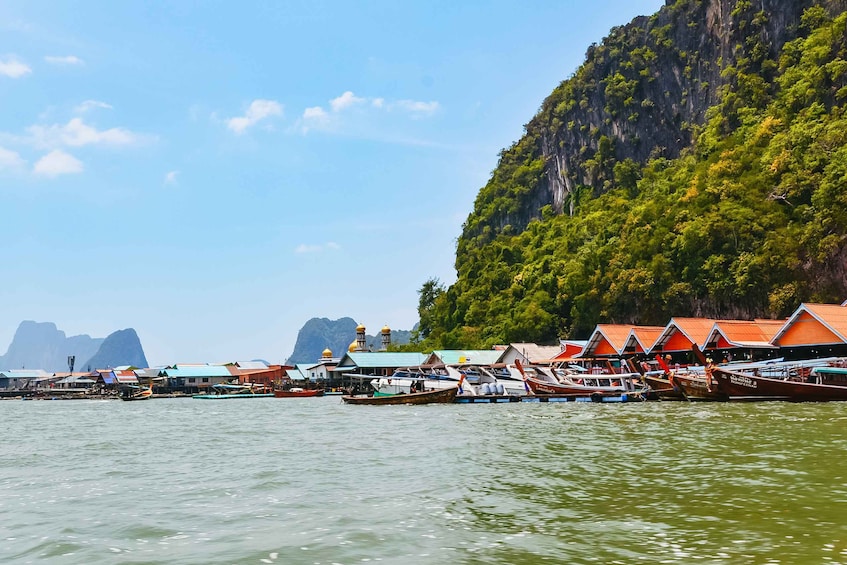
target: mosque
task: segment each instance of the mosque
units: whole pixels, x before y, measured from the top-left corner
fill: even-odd
[[[355,340],[351,342],[348,348],[348,353],[371,351],[371,350],[366,343],[366,328],[363,324],[359,324],[356,329],[357,336]],[[391,343],[391,330],[386,324],[382,329],[380,335],[381,342],[379,351],[387,351]]]

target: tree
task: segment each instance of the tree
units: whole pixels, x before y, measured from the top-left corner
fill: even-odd
[[[445,291],[445,287],[436,276],[427,280],[418,291],[419,297],[418,314],[419,312],[419,326],[417,330],[416,342],[419,339],[426,339],[432,331],[435,323],[435,311],[436,301],[442,296]]]

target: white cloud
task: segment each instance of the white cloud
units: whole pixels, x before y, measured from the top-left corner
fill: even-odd
[[[316,106],[314,107],[310,107],[305,109],[303,115],[303,119],[310,120],[322,120],[327,118],[328,116],[327,112],[320,106]]]
[[[84,168],[83,163],[71,155],[60,150],[56,149],[44,156],[35,163],[33,170],[34,175],[52,178],[64,174],[73,174],[83,172]]]
[[[227,127],[231,130],[240,135],[248,128],[267,118],[275,116],[282,116],[283,112],[283,106],[274,100],[256,99],[251,103],[244,116],[234,117],[227,120]]]
[[[20,62],[13,58],[8,58],[4,59],[0,59],[0,74],[12,78],[18,78],[32,72],[31,68],[25,64]]]
[[[0,147],[0,170],[9,169],[18,169],[23,167],[26,162],[17,152]]]
[[[352,91],[345,91],[342,95],[334,99],[330,100],[330,106],[334,112],[338,112],[354,105],[362,103],[366,101],[366,98],[356,97]]]
[[[85,61],[73,55],[68,55],[66,56],[45,56],[44,60],[49,63],[59,65],[83,65]]]
[[[298,254],[314,253],[318,253],[331,250],[337,250],[342,249],[340,245],[334,242],[328,242],[324,244],[301,244],[295,248],[294,252]]]
[[[386,124],[383,117],[389,113],[405,114],[414,119],[426,118],[433,115],[441,109],[440,104],[435,101],[426,102],[406,99],[400,100],[387,100],[381,97],[359,97],[349,90],[329,101],[329,109],[319,106],[308,107],[290,129],[305,134],[314,129],[332,133],[342,133],[348,135],[359,135],[374,136],[377,131]],[[403,139],[392,142],[424,145],[430,145],[425,142]],[[359,106],[354,116],[345,111],[355,106]]]
[[[53,147],[62,145],[76,147],[93,144],[110,145],[131,145],[141,141],[142,137],[124,128],[112,128],[105,130],[99,130],[84,123],[82,118],[76,117],[64,125],[55,124],[48,127],[37,125],[30,126],[28,130],[39,147]]]
[[[330,122],[330,116],[323,108],[319,106],[309,107],[304,110],[301,120],[299,120],[295,127],[299,126],[303,134],[306,134],[310,129],[319,128],[326,128]]]
[[[113,106],[107,103],[101,101],[93,100],[86,100],[80,104],[75,107],[74,110],[77,113],[83,113],[87,112],[92,109],[98,108],[103,109],[113,109]]]
[[[177,177],[179,174],[179,170],[174,170],[166,173],[164,180],[164,185],[177,185]]]
[[[393,106],[400,109],[419,116],[434,114],[440,107],[439,103],[435,101],[426,102],[410,100],[399,100],[393,104]]]

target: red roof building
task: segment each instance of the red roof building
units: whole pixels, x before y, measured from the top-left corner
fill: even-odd
[[[632,325],[618,324],[598,324],[590,336],[580,356],[589,358],[600,357],[620,357],[633,327]]]
[[[701,348],[717,320],[704,318],[672,318],[650,349],[651,355],[686,352],[691,352],[693,344]]]
[[[780,348],[780,352],[787,357],[795,357],[827,355],[847,355],[847,309],[844,305],[803,303],[798,308],[773,337],[772,343]]]
[[[770,342],[785,322],[784,320],[772,320],[758,319],[753,321],[733,320],[719,320],[715,322],[706,340],[702,345],[702,350],[712,352],[712,354],[731,361],[733,357],[743,357],[747,359],[760,358],[765,358],[774,354],[778,348]]]
[[[627,355],[644,354],[648,352],[656,341],[663,333],[665,327],[653,326],[633,326],[625,341],[622,353]]]

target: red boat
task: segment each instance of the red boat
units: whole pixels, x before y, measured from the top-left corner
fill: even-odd
[[[305,389],[296,387],[285,390],[279,389],[274,390],[274,396],[277,398],[288,398],[311,397],[319,397],[324,395],[324,389]]]
[[[779,400],[796,402],[809,401],[847,401],[847,368],[823,366],[812,369],[807,376],[782,379],[761,376],[754,373],[732,371],[718,367],[713,367],[708,369],[716,383],[717,388],[731,400],[747,401],[770,400]]]

